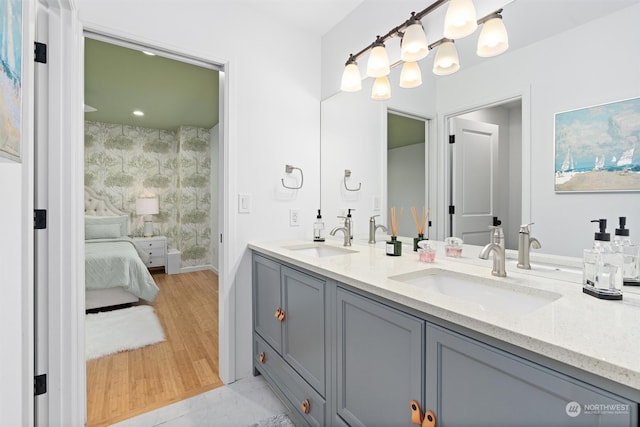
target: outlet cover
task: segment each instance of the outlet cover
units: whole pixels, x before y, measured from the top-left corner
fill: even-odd
[[[290,225],[291,227],[298,226],[300,225],[299,221],[300,219],[299,217],[300,213],[299,209],[290,209]]]

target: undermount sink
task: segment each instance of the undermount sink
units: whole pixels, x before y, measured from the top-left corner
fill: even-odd
[[[492,312],[499,312],[514,315],[526,314],[542,307],[560,298],[560,294],[519,285],[510,284],[499,280],[480,278],[460,273],[435,268],[426,270],[389,277],[390,279],[415,285],[433,292],[463,300],[476,306],[483,311]]]
[[[311,243],[307,244],[288,246],[282,248],[293,251],[299,254],[318,258],[357,253],[358,251],[342,247],[332,246],[320,243]]]

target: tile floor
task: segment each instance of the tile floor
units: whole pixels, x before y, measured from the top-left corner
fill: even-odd
[[[206,426],[227,427],[247,427],[267,418],[280,414],[287,413],[287,409],[272,391],[262,376],[252,376],[194,397],[127,420],[114,425],[118,427],[150,427],[154,426],[171,427],[202,427]]]

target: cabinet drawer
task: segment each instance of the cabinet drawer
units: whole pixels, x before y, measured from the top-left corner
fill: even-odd
[[[136,242],[140,248],[146,251],[151,250],[156,251],[160,251],[164,252],[165,248],[165,244],[164,240],[154,239],[150,240],[146,240]]]
[[[147,260],[146,265],[149,267],[156,267],[165,266],[166,262],[166,258],[163,256],[150,256],[148,262]]]
[[[254,366],[258,371],[266,373],[266,377],[273,379],[277,388],[282,392],[298,414],[300,419],[304,420],[309,426],[325,426],[325,415],[326,403],[324,399],[300,376],[262,339],[258,335],[254,334]],[[303,406],[305,400],[308,404],[308,413],[304,413]],[[261,354],[265,355],[261,361]]]

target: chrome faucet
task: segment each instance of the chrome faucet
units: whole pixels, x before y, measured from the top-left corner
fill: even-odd
[[[542,248],[540,242],[535,238],[530,237],[529,226],[534,223],[528,223],[520,226],[519,235],[518,258],[517,268],[526,269],[531,269],[530,260],[530,248],[538,249]]]
[[[385,225],[376,225],[375,221],[375,217],[379,216],[381,215],[374,215],[370,217],[369,224],[369,238],[368,243],[371,244],[375,244],[376,242],[375,238],[375,234],[378,228],[380,228],[385,232],[389,231],[388,230]]]
[[[487,260],[491,252],[494,252],[493,257],[493,265],[491,274],[495,276],[502,277],[506,277],[505,260],[505,251],[504,236],[502,228],[497,226],[492,226],[494,230],[492,234],[492,242],[483,247],[479,255],[479,258]]]
[[[339,226],[333,228],[330,232],[330,236],[335,236],[336,232],[341,231],[344,233],[344,239],[343,246],[351,246],[351,237],[352,233],[351,228],[351,221],[349,217],[339,216],[337,217],[345,219],[343,227]]]

